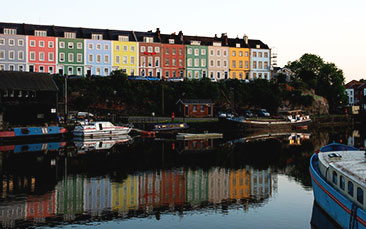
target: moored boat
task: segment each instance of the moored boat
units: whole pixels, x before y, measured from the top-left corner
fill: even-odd
[[[50,126],[46,127],[23,127],[13,128],[9,130],[0,131],[0,140],[15,140],[33,138],[46,138],[59,137],[66,133],[67,129],[63,127],[53,126]]]
[[[365,152],[351,146],[336,143],[332,143],[323,147],[311,157],[310,164],[310,172],[312,180],[314,196],[315,200],[324,211],[330,216],[340,225],[345,228],[366,228],[366,202],[365,198],[366,186],[366,165]]]
[[[111,136],[124,135],[128,134],[131,130],[132,129],[131,127],[123,126],[114,126],[111,122],[101,121],[96,121],[98,122],[93,122],[86,124],[80,124],[76,126],[75,127],[73,131],[74,136],[85,137],[92,137]]]

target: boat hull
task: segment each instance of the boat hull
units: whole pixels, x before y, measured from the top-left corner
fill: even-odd
[[[314,196],[315,200],[320,207],[341,226],[345,228],[366,228],[366,214],[365,210],[359,208],[355,208],[352,202],[341,194],[329,184],[326,181],[320,174],[318,167],[318,157],[316,153],[311,157],[310,164],[310,173],[312,181]]]
[[[38,139],[51,138],[55,138],[60,137],[67,133],[67,132],[66,128],[55,126],[52,126],[48,127],[27,127],[13,128],[12,130],[6,131],[0,131],[0,140],[9,141],[13,140],[26,139]]]
[[[105,137],[122,135],[126,135],[130,133],[131,129],[132,128],[122,128],[124,129],[118,128],[120,129],[112,130],[105,130],[87,131],[75,131],[73,132],[74,136],[81,137],[87,137],[85,138],[91,137],[89,138],[96,137]]]

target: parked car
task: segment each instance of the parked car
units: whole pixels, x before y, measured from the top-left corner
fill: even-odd
[[[248,110],[244,110],[244,116],[248,118],[254,117],[253,116],[253,112],[252,114],[251,110],[247,109]]]
[[[255,113],[257,117],[270,117],[270,113],[265,109],[258,109],[260,110],[256,110]]]

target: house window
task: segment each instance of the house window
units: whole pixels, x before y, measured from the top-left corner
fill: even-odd
[[[65,48],[65,42],[60,42],[59,44],[59,48]]]
[[[54,72],[54,70],[53,66],[49,66],[48,69],[48,73],[53,74]]]
[[[101,63],[101,55],[97,54],[99,55],[96,55],[96,61],[97,63]]]
[[[347,191],[349,195],[353,197],[353,188],[354,186],[352,182],[350,181],[348,181]]]
[[[270,80],[268,78],[268,74],[266,73],[264,73],[264,78]]]
[[[115,48],[116,51],[120,51],[120,45],[116,45]]]
[[[18,58],[19,60],[23,60],[24,58],[24,52],[22,51],[18,51]]]
[[[176,59],[172,59],[172,66],[176,66]]]
[[[100,75],[100,68],[96,68],[96,75]]]
[[[165,71],[165,77],[169,78],[169,71]]]
[[[219,50],[217,50],[217,56],[221,56],[221,51]]]
[[[217,78],[220,79],[221,77],[221,75],[219,71],[217,71]]]
[[[106,55],[104,57],[104,63],[109,63],[109,57],[110,56]]]
[[[35,40],[30,40],[30,47],[35,47]]]
[[[0,45],[5,45],[5,39],[4,38],[0,38]]]
[[[129,41],[129,37],[128,36],[120,35],[118,37],[119,42],[120,41]]]
[[[179,55],[183,55],[183,49],[181,47],[179,50]]]
[[[16,35],[17,34],[17,30],[12,28],[4,28],[3,31],[4,34],[11,35]]]
[[[77,67],[77,75],[82,75],[82,68],[81,67]]]
[[[145,57],[141,57],[141,66],[145,66],[144,67],[146,66],[146,61]]]
[[[49,52],[48,55],[48,61],[54,61],[54,53],[53,52]]]
[[[109,50],[109,45],[107,44],[104,45],[104,50]]]
[[[188,71],[188,78],[192,78],[192,71]]]
[[[227,51],[225,49],[223,53],[224,57],[228,56],[227,55]]]
[[[166,48],[165,50],[165,54],[168,55],[169,55],[170,52],[169,49],[170,48]]]
[[[125,64],[126,65],[128,61],[128,57],[127,56],[123,56],[123,64]]]
[[[260,57],[262,57],[262,52],[258,52],[258,57],[262,58]]]
[[[179,66],[183,66],[183,60],[181,59],[179,59]]]
[[[39,66],[39,72],[44,72],[44,66]]]
[[[93,55],[91,54],[88,55],[88,60],[89,62],[93,62]]]
[[[34,61],[35,59],[35,52],[33,51],[31,52],[30,53],[30,57],[29,57],[31,61]],[[0,53],[0,60],[1,58],[1,51]]]
[[[173,48],[172,51],[172,55],[176,55],[176,48]]]
[[[146,51],[146,47],[145,46],[141,46],[141,52],[145,52]]]
[[[153,47],[151,46],[148,47],[148,52],[151,53],[153,52]]]
[[[264,52],[264,57],[267,58],[268,58],[268,52]]]
[[[239,68],[243,68],[243,61],[241,59],[239,62]]]
[[[116,64],[120,64],[120,56],[115,56],[115,60]]]
[[[73,42],[68,42],[68,49],[73,49],[74,47],[74,46]]]
[[[82,55],[83,54],[79,53],[77,55],[77,62],[80,62],[78,63],[82,62]]]
[[[153,62],[153,58],[152,57],[148,57],[148,66],[151,67],[153,63],[151,62]]]
[[[253,68],[256,69],[257,67],[257,62],[255,61],[253,61]]]
[[[153,43],[153,37],[144,37],[143,40],[145,43]]]
[[[93,49],[93,44],[91,43],[88,44],[88,49],[91,50]]]
[[[39,52],[39,59],[40,61],[44,61],[44,52]]]
[[[14,71],[15,70],[15,66],[13,65],[9,65],[9,69],[10,71]]]
[[[262,62],[260,61],[258,61],[258,62],[259,67],[258,65],[259,69],[262,69]]]
[[[200,111],[203,112],[204,112],[204,105],[200,105]]]
[[[5,66],[2,64],[0,64],[0,71],[4,71],[5,70]]]
[[[8,42],[9,42],[9,46],[14,46],[15,44],[15,40],[13,39],[9,39]]]
[[[135,64],[135,58],[136,57],[132,56],[130,58],[130,64]]]
[[[187,62],[189,62],[187,64],[190,68],[192,65],[192,59],[190,57]]]
[[[257,57],[257,52],[253,52],[253,57]]]
[[[223,66],[226,67],[227,67],[227,61],[225,59],[224,61],[223,64],[224,62]]]
[[[82,42],[77,42],[77,49],[82,49],[83,45]]]
[[[232,67],[235,68],[236,68],[236,61],[234,59],[232,62]]]
[[[46,37],[47,35],[47,31],[37,30],[35,30],[34,33],[35,36]]]
[[[248,51],[246,51],[245,54],[246,57],[250,56],[249,55]]]
[[[240,48],[240,43],[236,43],[236,48]]]
[[[44,41],[39,41],[39,47],[44,47],[45,44]]]
[[[243,52],[241,51],[239,51],[239,56],[242,57],[243,56]]]
[[[212,48],[210,51],[210,56],[214,56],[214,50]]]
[[[362,204],[363,204],[364,194],[363,190],[359,187],[357,187],[357,201]]]
[[[54,42],[53,41],[49,41],[48,44],[49,49],[50,48],[54,48]]]
[[[193,105],[193,112],[197,112],[197,105]]]
[[[160,53],[160,48],[159,47],[155,47],[155,51],[156,53]]]
[[[96,44],[96,50],[101,50],[101,44]]]
[[[210,78],[214,78],[214,72],[211,71],[210,74]]]
[[[266,60],[264,63],[264,69],[267,69],[268,67],[268,62]]]
[[[23,65],[18,65],[18,69],[19,71],[23,71]]]
[[[199,72],[197,71],[195,71],[195,78],[198,79],[199,77]]]
[[[175,44],[174,39],[169,39],[169,44],[174,44],[174,42]]]
[[[160,66],[159,61],[160,63],[160,59],[161,58],[157,57],[155,59],[155,67],[159,67]]]
[[[192,48],[188,48],[187,53],[191,55],[192,53]]]
[[[9,54],[9,58],[10,60],[14,60],[15,58],[15,51],[12,50],[8,52]]]
[[[73,73],[73,68],[72,67],[68,67],[68,75],[72,75]]]
[[[206,67],[206,59],[201,59],[201,67]]]
[[[73,53],[69,53],[68,56],[68,62],[73,62],[74,60],[74,54]]]
[[[74,32],[64,32],[64,37],[67,38],[76,38],[76,33]]]
[[[169,58],[165,58],[165,66],[168,66],[169,64]]]
[[[65,60],[65,53],[60,53],[60,62],[64,62]]]
[[[93,39],[91,40],[103,40],[103,35],[101,34],[92,34],[91,38]]]
[[[197,58],[195,58],[194,62],[194,66],[197,67],[199,66],[199,59]]]
[[[249,68],[249,62],[247,61],[245,61],[245,68]]]
[[[130,50],[131,52],[135,52],[135,46],[130,46]]]
[[[211,60],[210,63],[210,67],[214,67],[214,60]]]
[[[232,51],[232,56],[236,56],[236,51]]]
[[[126,45],[123,46],[123,51],[127,52],[128,50],[128,46]]]

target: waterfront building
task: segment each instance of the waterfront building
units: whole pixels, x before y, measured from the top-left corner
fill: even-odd
[[[245,168],[236,170],[234,170],[230,171],[230,198],[238,200],[242,199],[246,199],[250,197],[251,193],[251,174],[248,167]]]
[[[209,191],[208,190],[208,172],[201,169],[197,170],[188,169],[185,176],[186,178],[186,203],[191,205],[192,207],[196,207],[200,206],[201,203],[209,201],[208,200],[208,195]]]
[[[208,199],[210,203],[218,204],[222,203],[223,200],[228,200],[230,197],[230,175],[229,171],[224,168],[215,167],[210,170],[208,174],[208,182],[209,192]]]
[[[174,209],[174,207],[178,206],[182,206],[185,202],[185,175],[183,167],[178,169],[170,170],[166,170],[162,172],[161,187],[161,206],[167,206],[170,208]]]
[[[221,38],[217,38],[217,36],[214,37],[211,42],[212,43],[208,48],[208,76],[212,81],[216,81],[229,78],[229,61],[230,51],[227,34],[223,34],[222,33]]]
[[[178,35],[174,34],[169,35],[165,35],[161,34],[162,50],[162,64],[163,78],[168,79],[166,78],[184,77],[185,69],[185,51],[183,34],[181,30]]]
[[[0,70],[17,71],[26,71],[26,46],[27,48],[26,36],[17,34],[17,29],[11,26],[3,27],[0,36]]]
[[[61,75],[76,75],[80,76],[84,75],[84,64],[85,66],[84,59],[84,39],[76,39],[76,32],[64,32],[64,38],[58,38],[58,57],[57,72]]]
[[[56,201],[55,192],[54,190],[52,191],[40,196],[36,195],[28,195],[27,197],[26,212],[26,217],[28,220],[32,220],[35,222],[45,222],[47,218],[56,216]]]
[[[138,176],[138,184],[139,190],[138,188],[139,195],[138,193],[139,201],[138,199],[139,209],[143,210],[147,212],[147,213],[151,213],[153,209],[160,206],[161,189],[162,171],[156,171],[154,172],[147,172],[143,173]]]
[[[213,111],[214,103],[209,99],[179,99],[176,103],[178,107],[177,115],[185,117],[213,117]]]
[[[47,30],[34,30],[34,36],[28,36],[27,43],[28,50],[27,53],[27,63],[29,72],[46,72],[51,74],[55,74],[56,64],[56,37],[47,37]]]
[[[363,83],[359,81],[353,80],[352,80],[345,85],[346,91],[348,98],[348,106],[355,107],[353,106],[357,106],[362,110],[366,110],[366,98],[365,100],[366,92],[366,83]]]
[[[122,215],[127,215],[127,213],[131,210],[137,210],[138,206],[138,176],[134,175],[129,175],[122,183],[118,182],[113,182],[112,185],[112,210],[117,212]]]
[[[85,39],[85,61],[86,75],[108,76],[112,69],[112,40],[103,40],[107,37],[106,31],[102,30],[88,30],[91,39]]]
[[[162,57],[161,50],[161,42],[160,31],[158,28],[156,32],[149,31],[147,32],[135,32],[138,41],[139,51],[139,75],[145,77],[145,76],[159,78],[159,80],[162,76],[162,72],[161,61]]]
[[[139,50],[138,43],[135,38],[133,31],[113,31],[114,36],[114,40],[112,41],[113,51],[113,57],[112,66],[113,64],[112,70],[121,70],[125,73],[130,76],[138,75],[138,61],[139,63],[138,54]]]
[[[207,64],[208,60],[208,46],[207,46],[209,42],[207,38],[194,36],[184,36],[185,45],[186,49],[186,77],[189,79],[199,79],[206,78],[207,76],[208,68]]]
[[[245,35],[243,39],[239,39],[238,37],[235,39],[229,39],[230,51],[230,78],[233,79],[244,80],[244,79],[248,80],[249,78],[250,64],[250,51],[248,41],[248,37],[246,36]]]
[[[259,40],[248,40],[248,42],[250,49],[250,60],[251,64],[250,75],[250,79],[253,80],[258,78],[260,79],[264,79],[271,80],[270,70],[271,68],[270,64],[271,62],[271,55],[269,47],[261,41]]]

